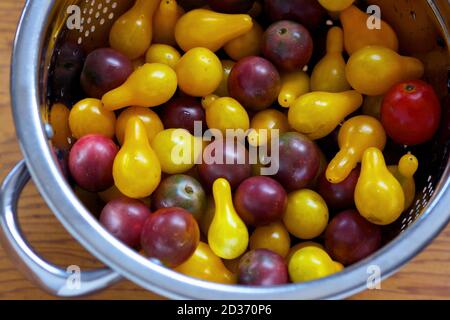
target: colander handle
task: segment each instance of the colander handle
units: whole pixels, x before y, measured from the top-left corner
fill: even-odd
[[[49,263],[39,256],[31,247],[24,237],[19,225],[17,210],[17,203],[23,189],[30,179],[30,175],[26,166],[26,162],[22,160],[14,168],[5,179],[0,189],[0,240],[4,248],[16,265],[19,270],[31,281],[39,287],[49,293],[56,296],[71,298],[87,295],[106,288],[122,279],[121,276],[110,269],[101,269],[89,271],[81,271],[75,266],[66,270]]]

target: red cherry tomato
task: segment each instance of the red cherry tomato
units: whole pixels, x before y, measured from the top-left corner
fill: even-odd
[[[129,246],[136,248],[140,245],[140,239],[143,227],[144,224],[151,213],[149,208],[142,202],[138,200],[122,197],[109,201],[103,209],[100,216],[100,223],[112,234],[117,238]]]
[[[165,265],[172,268],[178,266],[187,260],[195,251],[199,243],[200,235],[198,225],[192,214],[181,208],[174,207],[170,208],[163,208],[150,215],[144,224],[141,235],[141,246],[148,257],[156,258]]]
[[[391,88],[389,92],[385,95],[381,109],[381,117],[383,125],[388,135],[397,143],[407,145],[414,145],[423,143],[431,139],[436,132],[439,126],[441,114],[441,109],[438,97],[435,93],[433,87],[422,81],[417,80],[400,83]]]

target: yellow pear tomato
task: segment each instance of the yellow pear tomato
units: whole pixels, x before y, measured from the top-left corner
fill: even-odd
[[[200,242],[197,248],[191,257],[185,262],[174,269],[175,270],[185,275],[204,280],[226,284],[235,284],[237,279],[235,275],[227,269],[222,261],[211,249],[206,243]]]
[[[379,225],[387,225],[393,223],[398,219],[405,208],[405,197],[403,189],[400,183],[388,169],[386,165],[382,152],[376,148],[372,147],[367,149],[364,153],[361,166],[361,173],[355,189],[355,203],[358,210],[362,216],[372,223]]]
[[[102,102],[106,110],[115,110],[130,106],[152,107],[161,105],[170,100],[177,90],[177,76],[173,69],[166,65],[159,63],[146,63],[134,71],[123,85],[106,93],[102,98]]]
[[[235,210],[232,199],[232,193],[230,184],[226,179],[220,178],[213,183],[213,193],[215,204],[215,211],[214,216],[208,231],[208,243],[215,254],[224,259],[234,259],[242,255],[246,250],[248,246],[249,238],[248,230],[245,224]]]
[[[386,134],[381,122],[374,118],[369,116],[362,115],[351,118],[345,122],[339,130],[338,139],[340,150],[330,162],[326,170],[326,178],[332,183],[339,183],[345,180],[351,172],[361,160],[366,149],[373,147],[383,150],[386,143]]]
[[[153,17],[153,28],[154,32],[153,37],[153,42],[158,43],[167,44],[172,46],[176,46],[175,33],[175,28],[178,21],[180,17],[184,15],[185,12],[183,8],[178,4],[176,0],[165,0],[160,2],[160,4]]]
[[[329,134],[350,114],[356,111],[363,104],[363,98],[361,94],[353,90],[338,93],[322,92],[313,92],[302,95],[297,99],[289,109],[288,118],[289,124],[297,131],[308,136],[312,140],[323,138]]]
[[[376,28],[368,28],[369,17],[367,14],[356,7],[352,5],[340,13],[340,18],[344,31],[345,48],[349,55],[366,46],[375,45],[385,47],[395,51],[398,51],[398,39],[396,34],[389,24],[379,18],[380,27]]]
[[[303,248],[312,246],[320,249],[325,250],[323,246],[320,244],[316,242],[310,241],[305,241],[300,243],[299,243],[290,248],[288,255],[286,256],[286,260],[288,264],[294,254],[299,250]]]
[[[412,57],[402,56],[390,49],[379,46],[366,46],[353,53],[347,63],[346,68],[346,76],[349,83],[359,93],[371,96],[383,95],[394,85],[400,82],[405,81],[419,79],[424,75],[424,64],[419,60]]]
[[[248,114],[245,108],[235,99],[228,97],[219,98],[209,95],[203,101],[206,113],[206,121],[209,128],[219,130],[225,134],[227,129],[242,129],[244,132],[249,129],[250,122]]]
[[[158,158],[149,143],[144,123],[137,117],[133,117],[128,120],[125,132],[125,137],[124,142],[114,161],[113,168],[113,176],[115,184],[121,193],[128,197],[138,199],[150,196],[160,183],[161,177],[161,167]]]
[[[251,30],[253,24],[252,19],[249,15],[239,14],[228,14],[218,13],[211,10],[201,9],[196,9],[188,12],[179,19],[175,29],[175,37],[178,44],[185,52],[193,48],[200,47],[207,48],[212,51],[216,51],[223,47],[227,42],[240,36]]]
[[[129,119],[135,116],[139,117],[143,123],[145,127],[147,132],[147,136],[150,142],[151,142],[156,135],[164,129],[163,124],[158,115],[153,111],[148,108],[140,107],[129,107],[122,112],[117,119],[116,126],[116,135],[117,139],[122,146],[123,143],[126,125]]]
[[[303,282],[312,281],[332,275],[338,271],[335,263],[325,251],[319,248],[311,246],[308,246],[297,251],[290,260],[288,266],[289,275],[292,282]]]
[[[152,24],[153,16],[157,9],[160,3],[160,0],[136,0],[132,8],[117,19],[111,29],[109,37],[110,46],[114,49],[121,52],[131,59],[135,59],[143,55],[150,45],[151,44],[153,31]]]

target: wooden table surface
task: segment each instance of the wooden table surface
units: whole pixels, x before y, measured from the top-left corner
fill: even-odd
[[[432,244],[395,275],[382,283],[382,290],[369,290],[352,298],[356,299],[450,299],[450,225]],[[84,268],[92,268],[102,266],[71,237],[54,217],[31,183],[24,191],[19,205],[20,219],[24,231],[32,245],[47,259],[61,266],[78,265]],[[9,82],[10,53],[16,26],[24,0],[1,0],[0,5],[0,119],[2,124],[0,128],[0,182],[22,156],[16,138],[10,109]],[[0,247],[0,299],[53,299],[37,288],[18,272],[5,253]],[[142,289],[128,281],[124,281],[107,290],[87,298],[90,299],[155,299],[159,297]]]

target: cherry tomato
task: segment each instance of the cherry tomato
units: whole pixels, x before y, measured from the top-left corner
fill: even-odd
[[[169,174],[174,174],[187,172],[194,167],[196,158],[200,156],[201,152],[201,143],[197,143],[198,140],[185,129],[167,129],[158,133],[152,141],[151,145],[161,163],[162,171]]]
[[[255,20],[253,23],[253,28],[248,32],[239,37],[236,38],[227,43],[224,47],[224,49],[228,56],[234,60],[238,61],[245,57],[251,56],[255,56],[260,54],[264,30],[262,28]]]
[[[317,188],[318,193],[321,195],[331,209],[340,210],[353,208],[355,206],[354,199],[354,193],[358,179],[360,175],[360,168],[359,166],[352,170],[348,177],[343,181],[339,183],[332,183],[327,180],[324,173],[319,176]]]
[[[268,109],[259,112],[255,114],[251,121],[250,125],[251,129],[255,130],[248,136],[249,142],[252,146],[262,146],[260,145],[270,144],[274,129],[277,130],[279,135],[286,133],[290,129],[289,124],[286,115],[281,112],[274,109]]]
[[[247,179],[240,184],[234,196],[234,204],[238,213],[247,224],[255,226],[267,225],[281,219],[286,208],[287,202],[287,195],[282,185],[275,180],[271,178],[263,176],[255,176]]]
[[[210,190],[215,180],[219,178],[224,178],[231,184],[232,189],[236,189],[240,184],[244,180],[251,176],[251,166],[249,163],[249,154],[246,148],[242,144],[231,141],[217,139],[206,147],[204,153],[202,163],[197,166],[200,179],[206,190]],[[213,159],[219,159],[216,161]]]
[[[283,258],[277,254],[269,250],[263,249],[256,249],[245,254],[240,261],[239,266],[238,282],[245,285],[262,286],[272,286],[288,283],[288,273],[287,266]]]
[[[431,139],[438,129],[441,115],[441,109],[439,100],[432,86],[420,80],[399,83],[391,88],[384,98],[381,110],[381,119],[387,133],[396,143],[407,145],[414,145],[423,143]]]
[[[285,260],[286,260],[289,265],[289,263],[293,255],[298,251],[306,247],[315,247],[324,250],[326,249],[320,244],[316,242],[310,241],[305,241],[297,244],[290,248]]]
[[[175,268],[176,271],[191,277],[213,282],[228,284],[235,284],[237,279],[235,275],[226,268],[223,262],[211,249],[205,242],[199,242],[199,244],[192,256],[182,264]]]
[[[74,137],[78,139],[89,134],[100,134],[110,138],[114,137],[116,118],[114,112],[104,109],[100,100],[88,98],[80,101],[74,105],[70,112],[69,119],[69,123],[70,129]]]
[[[316,144],[304,135],[297,132],[286,132],[288,133],[281,134],[279,140],[279,158],[275,157],[272,161],[275,165],[279,165],[279,169],[274,178],[279,181],[288,191],[293,191],[298,190],[310,185],[314,180],[320,168],[320,153]]]
[[[190,176],[181,174],[173,175],[163,180],[152,195],[152,207],[155,211],[162,208],[179,207],[189,211],[199,222],[201,219],[206,206],[206,198],[205,193],[201,185],[197,180]]]
[[[162,44],[153,44],[148,50],[145,58],[147,63],[160,63],[165,64],[171,67],[171,68],[175,68],[176,65],[181,58],[180,53],[174,48],[168,45]]]
[[[141,245],[147,256],[158,259],[165,265],[169,267],[175,267],[186,261],[195,251],[199,243],[200,236],[198,225],[193,216],[187,211],[181,208],[166,208],[160,209],[148,217],[143,227],[141,235]]]
[[[365,219],[355,210],[347,210],[336,215],[329,224],[325,233],[325,245],[328,253],[336,260],[345,265],[349,265],[359,261],[368,256],[380,248],[381,244],[381,228],[371,223]]]
[[[282,222],[276,222],[269,225],[256,228],[250,238],[250,250],[259,249],[267,249],[272,251],[284,257],[289,253],[290,245],[290,237],[288,232]]]
[[[328,221],[328,209],[326,204],[322,197],[317,193],[311,190],[305,189],[304,189],[290,193],[288,197],[288,205],[283,220],[288,231],[293,235],[301,239],[312,239],[320,235],[326,228]]]
[[[133,70],[132,62],[123,54],[110,48],[101,48],[93,51],[87,56],[80,79],[81,84],[84,91],[89,97],[100,99],[105,93],[118,87],[124,83],[131,74]]]
[[[173,128],[180,128],[188,130],[192,135],[196,134],[195,131],[195,127],[196,121],[201,122],[203,130],[201,133],[206,129],[206,125],[205,112],[199,100],[191,97],[177,97],[168,102],[165,106],[161,114],[161,118],[163,122],[166,129]]]
[[[77,184],[84,189],[91,192],[98,192],[103,191],[111,187],[114,183],[113,179],[112,170],[114,160],[119,149],[112,140],[102,135],[86,135],[77,141],[72,148],[69,155],[68,164],[71,175]]]
[[[178,84],[180,89],[185,93],[191,96],[200,97],[208,95],[216,91],[222,81],[223,73],[223,68],[220,60],[213,52],[206,48],[193,48],[184,54],[177,64],[175,68],[178,78]]]
[[[140,244],[140,238],[144,223],[151,213],[147,206],[138,200],[123,197],[123,198],[114,199],[107,204],[102,211],[100,218],[100,223],[112,234],[117,238],[126,244],[131,247],[138,247]]]
[[[52,140],[54,146],[60,149],[66,150],[70,148],[71,137],[72,135],[69,125],[69,118],[70,112],[68,108],[64,105],[60,103],[57,103],[52,106],[50,114],[50,123],[52,126],[54,134]]]

